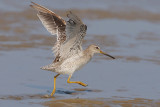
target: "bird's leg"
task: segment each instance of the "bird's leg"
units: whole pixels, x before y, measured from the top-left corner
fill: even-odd
[[[89,85],[82,83],[84,82],[78,81],[70,81],[70,78],[73,76],[71,75],[70,75],[67,81],[67,83],[76,83],[81,85],[85,87]]]
[[[54,88],[51,94],[51,96],[53,96],[56,90],[56,78],[61,74],[56,74],[58,75],[54,76]]]

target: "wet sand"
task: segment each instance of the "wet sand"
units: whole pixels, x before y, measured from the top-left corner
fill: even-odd
[[[49,97],[46,95],[26,95],[22,96],[5,96],[1,98],[0,99],[3,100],[9,100],[20,101],[30,99],[37,99],[50,100],[45,102],[39,103],[36,104],[41,104],[48,107],[64,107],[62,106],[69,107],[81,106],[94,107],[100,106],[103,107],[113,107],[117,106],[124,107],[159,107],[160,105],[160,100],[156,100],[140,98],[120,98],[116,97],[110,98],[90,98],[86,99],[82,98],[75,98],[69,99],[71,98],[63,99],[60,97]],[[33,103],[35,102],[30,102],[30,106],[32,106],[32,103],[35,104]]]
[[[58,107],[62,106],[69,107],[80,106],[95,107],[101,106],[102,107],[114,107],[118,106],[123,107],[159,107],[160,105],[160,101],[149,100],[149,99],[138,98],[127,100],[118,100],[113,98],[111,99],[102,99],[104,98],[100,99],[81,99],[78,98],[74,99],[70,99],[56,100],[45,102],[44,105],[50,107]]]
[[[38,19],[34,10],[29,7],[30,2],[26,2],[26,1],[11,3],[7,0],[2,0],[2,6],[0,3],[0,9],[3,9],[0,13],[1,17],[0,22],[0,69],[1,67],[0,76],[1,79],[0,84],[0,106],[10,106],[14,105],[18,107],[25,106],[33,106],[37,107],[44,106],[53,107],[65,106],[69,107],[76,106],[82,106],[129,107],[160,107],[160,87],[159,83],[160,79],[159,77],[160,73],[160,48],[159,50],[160,42],[160,15],[159,8],[156,7],[159,1],[154,0],[151,5],[149,1],[145,3],[141,1],[137,2],[133,1],[135,5],[131,6],[130,0],[125,1],[121,0],[121,3],[108,0],[102,0],[102,3],[95,0],[93,4],[89,4],[88,7],[82,7],[86,5],[81,2],[72,4],[66,3],[66,7],[56,6],[55,4],[51,5],[49,2],[53,4],[53,0],[43,4],[66,19],[66,10],[71,10],[79,15],[88,27],[87,34],[85,38],[83,46],[84,50],[89,44],[96,44],[101,47],[102,50],[116,57],[116,61],[101,55],[96,55],[91,62],[82,69],[74,74],[72,80],[79,80],[90,85],[85,88],[75,84],[67,84],[68,75],[60,76],[57,80],[57,89],[54,97],[49,96],[53,88],[53,77],[56,73],[40,70],[39,68],[52,62],[54,56],[51,49],[54,44],[56,37],[49,34]],[[61,1],[54,1],[59,5]],[[38,2],[43,5],[41,1]],[[74,7],[75,4],[78,7]]]

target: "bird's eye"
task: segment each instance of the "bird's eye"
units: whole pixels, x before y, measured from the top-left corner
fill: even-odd
[[[99,47],[96,47],[96,49],[99,49]]]

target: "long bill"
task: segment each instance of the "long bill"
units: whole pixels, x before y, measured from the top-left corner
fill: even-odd
[[[109,57],[113,59],[114,59],[116,58],[108,54],[103,52],[103,51],[100,50],[100,53]]]

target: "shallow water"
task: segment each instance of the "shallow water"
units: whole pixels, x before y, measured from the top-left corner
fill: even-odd
[[[77,8],[74,11],[83,19],[84,23],[88,25],[87,35],[84,41],[84,48],[91,44],[96,44],[100,46],[103,51],[107,52],[117,59],[113,60],[102,55],[96,55],[89,64],[73,75],[72,80],[80,80],[89,85],[85,88],[76,84],[67,84],[68,75],[62,75],[57,78],[57,89],[54,97],[48,97],[53,89],[53,78],[56,73],[41,70],[40,67],[51,63],[53,59],[53,55],[51,50],[56,38],[51,36],[42,25],[36,16],[36,12],[29,7],[30,1],[24,1],[20,2],[17,0],[13,3],[6,0],[2,0],[0,7],[1,11],[0,12],[1,17],[0,22],[0,47],[0,106],[9,106],[13,105],[20,106],[52,106],[57,102],[55,106],[59,106],[65,104],[72,107],[82,101],[81,106],[90,106],[91,104],[99,106],[158,106],[160,98],[160,87],[159,83],[160,79],[159,77],[160,73],[160,47],[159,49],[160,41],[160,15],[159,0],[152,0],[152,5],[149,0],[143,1],[119,0],[121,1],[104,0],[100,2],[96,0],[86,5],[88,1],[74,2],[71,0],[65,1],[66,5],[62,8],[62,1],[57,0],[57,1],[48,0],[47,2],[41,1],[37,2],[50,8],[65,17],[65,9]]]

